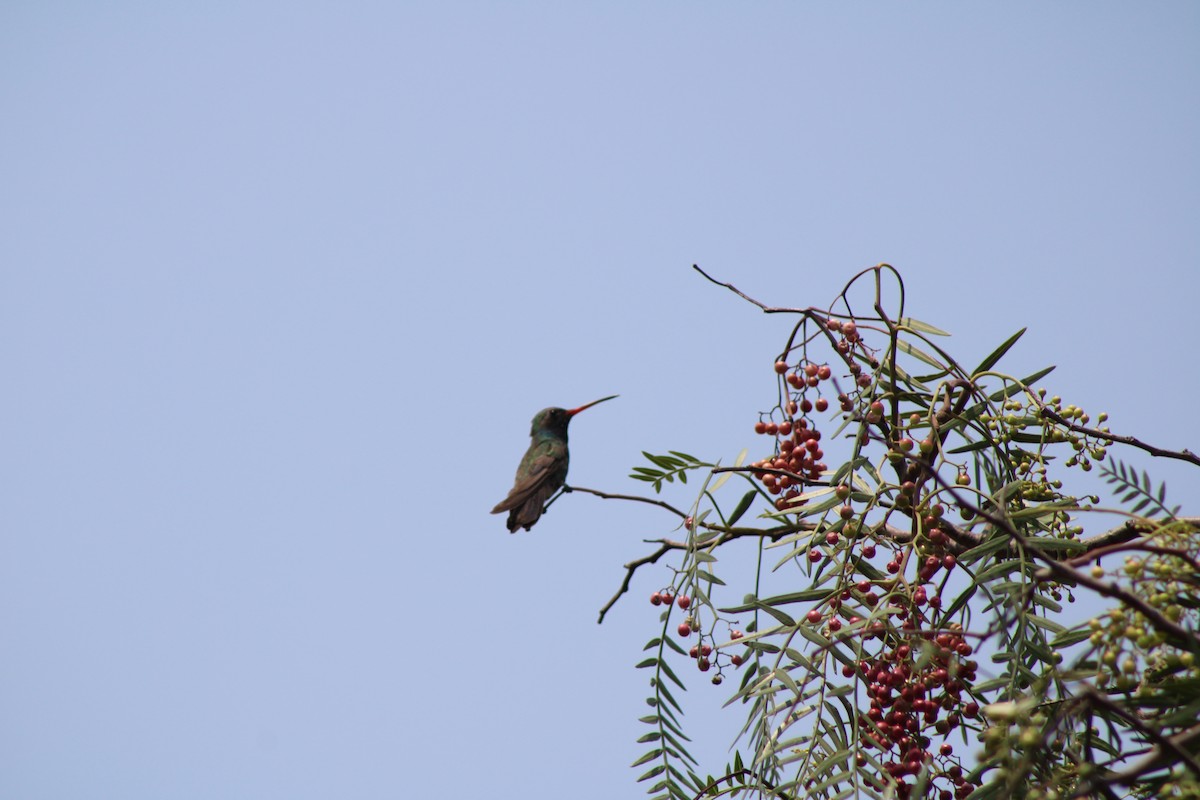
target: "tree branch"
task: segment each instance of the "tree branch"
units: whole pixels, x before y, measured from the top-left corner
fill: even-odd
[[[1089,782],[1093,784],[1097,781],[1126,785],[1133,783],[1146,774],[1171,764],[1172,759],[1176,759],[1200,777],[1200,765],[1189,751],[1200,744],[1200,724],[1172,736],[1164,736],[1146,725],[1139,718],[1108,698],[1091,686],[1084,686],[1080,693],[1092,704],[1103,708],[1110,713],[1121,718],[1129,725],[1155,744],[1153,750],[1145,757],[1127,769],[1117,773],[1110,773]],[[1084,792],[1093,790],[1094,786],[1084,786]]]
[[[1167,450],[1144,442],[1134,437],[1126,435],[1117,435],[1097,429],[1083,426],[1070,421],[1049,407],[1039,402],[1041,415],[1073,431],[1090,437],[1123,444],[1137,448],[1149,453],[1154,456],[1183,460],[1200,467],[1200,457],[1186,449],[1178,451]]]
[[[748,296],[729,283],[718,281],[709,275],[697,265],[693,264],[693,268],[712,283],[723,287],[733,292],[745,300],[755,305],[761,309],[766,313],[802,313],[802,309],[778,307],[770,307]]]

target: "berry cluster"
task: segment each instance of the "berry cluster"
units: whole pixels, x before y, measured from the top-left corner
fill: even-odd
[[[823,413],[829,409],[831,402],[821,393],[821,385],[833,380],[833,371],[827,363],[817,363],[803,359],[794,368],[784,359],[775,361],[774,370],[787,385],[786,400],[782,405],[783,419],[778,422],[772,419],[761,419],[754,425],[755,433],[776,437],[774,455],[749,465],[761,471],[757,477],[771,495],[778,495],[775,504],[778,511],[803,504],[800,487],[807,482],[816,482],[827,469],[821,444],[822,433],[809,416],[812,411]],[[854,322],[831,319],[824,323],[829,331],[837,336],[836,348],[841,355],[848,355],[854,348],[865,352],[865,346]],[[847,368],[858,392],[871,386],[873,378],[865,373],[857,360],[847,359]],[[837,400],[842,412],[849,413],[855,409],[855,400],[844,392],[838,392]],[[808,398],[810,390],[816,390],[816,400]],[[874,357],[866,353],[868,363],[876,364]]]
[[[676,632],[682,638],[689,638],[694,631],[699,634],[699,642],[690,648],[689,655],[701,672],[707,672],[715,665],[718,671],[712,678],[712,683],[719,685],[724,681],[721,672],[720,654],[714,657],[713,637],[704,634],[697,619],[694,614],[689,614],[677,627]],[[673,595],[671,589],[667,588],[651,593],[650,603],[655,606],[668,606],[668,612],[673,603],[686,613],[692,606],[691,598],[685,594]],[[740,666],[745,660],[743,655],[736,653],[729,655],[729,663],[735,668]],[[745,635],[739,630],[730,630],[730,639],[735,641],[740,639]]]
[[[789,365],[782,360],[775,363],[775,369],[796,392],[783,406],[785,416],[782,422],[761,419],[755,426],[755,433],[779,437],[772,457],[755,462],[751,466],[765,471],[758,473],[758,478],[772,495],[779,495],[775,505],[780,510],[799,503],[800,487],[806,481],[817,481],[828,466],[822,461],[824,454],[820,444],[822,433],[807,416],[811,411],[824,412],[829,408],[825,397],[819,397],[813,402],[803,395],[806,389],[819,387],[822,382],[830,379],[832,374],[829,365],[808,363],[789,373]]]
[[[877,749],[890,758],[882,767],[896,782],[898,797],[908,798],[913,788],[906,778],[918,775],[928,767],[931,774],[926,795],[941,800],[965,797],[975,788],[964,776],[960,765],[950,762],[953,746],[944,741],[933,755],[931,734],[942,738],[960,725],[963,718],[977,718],[980,706],[972,701],[964,702],[963,692],[976,677],[977,663],[963,659],[972,653],[972,647],[957,630],[923,635],[917,648],[932,650],[921,659],[909,643],[899,644],[875,657],[857,662],[857,668],[846,664],[841,673],[846,677],[861,676],[867,683],[866,692],[870,700],[865,718],[860,718],[861,742],[867,747]],[[866,756],[860,753],[856,759],[859,766],[866,765]],[[949,784],[934,794],[933,790],[942,780]]]

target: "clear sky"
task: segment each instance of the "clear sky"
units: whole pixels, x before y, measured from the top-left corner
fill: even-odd
[[[773,305],[826,304],[854,271],[887,260],[907,276],[911,314],[955,333],[950,345],[970,363],[1023,325],[1031,330],[1006,363],[1023,374],[1056,362],[1051,390],[1160,445],[1199,448],[1196,301],[1200,282],[1200,7],[1193,2],[1006,4],[607,3],[92,3],[8,1],[0,12],[0,646],[0,797],[24,800],[390,797],[632,798],[646,675],[632,668],[658,623],[645,597],[669,578],[666,568],[644,570],[602,627],[594,619],[647,539],[672,532],[667,516],[578,494],[562,499],[532,532],[511,537],[488,511],[508,490],[535,411],[621,393],[572,425],[572,483],[617,492],[642,488],[625,477],[644,449],[728,459],[755,441],[750,426],[775,397],[770,366],[788,328],[697,277],[692,262]],[[729,693],[694,679],[688,699],[697,755],[719,770],[736,722],[713,711]],[[1168,480],[1169,497],[1189,507],[1197,476],[1134,459]]]

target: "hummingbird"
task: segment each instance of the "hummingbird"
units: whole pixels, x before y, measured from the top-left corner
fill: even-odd
[[[522,459],[516,473],[515,482],[507,497],[493,508],[492,514],[510,511],[506,525],[511,534],[519,528],[531,529],[543,513],[545,503],[565,482],[569,465],[568,440],[568,425],[573,416],[590,407],[618,396],[612,395],[573,409],[552,407],[541,410],[533,417],[530,435],[532,443]]]

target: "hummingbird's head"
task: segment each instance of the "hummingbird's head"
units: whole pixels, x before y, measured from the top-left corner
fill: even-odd
[[[597,404],[618,397],[613,395],[589,403],[573,409],[566,409],[555,407],[546,408],[536,414],[532,421],[531,436],[536,436],[540,430],[565,439],[569,423],[572,417],[580,412]]]
[[[565,438],[567,430],[572,414],[566,409],[555,407],[551,407],[539,411],[532,420],[531,436],[536,436],[540,431]]]

